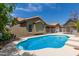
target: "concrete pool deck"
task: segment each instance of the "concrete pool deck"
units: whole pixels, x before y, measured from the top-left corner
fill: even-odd
[[[77,56],[79,54],[79,50],[74,49],[75,47],[79,47],[79,37],[77,37],[74,35],[67,34],[59,33],[54,33],[51,35],[66,35],[70,37],[68,41],[66,43],[64,47],[60,48],[46,48],[38,50],[29,51],[19,50],[19,53],[22,54],[24,52],[30,52],[28,53],[33,54],[37,56]],[[22,41],[23,41],[24,37],[22,40],[18,41],[15,41],[12,43],[16,44]]]
[[[34,54],[38,56],[76,56],[78,54],[78,50],[74,50],[73,47],[70,47],[66,45],[62,48],[47,48],[39,50],[33,51],[29,51],[29,53]],[[26,52],[27,52],[27,51],[26,50]]]

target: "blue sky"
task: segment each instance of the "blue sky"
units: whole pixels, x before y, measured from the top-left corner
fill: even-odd
[[[79,12],[78,11],[79,9],[79,4],[75,3],[70,4],[72,3],[62,3],[64,4],[60,3],[25,3],[21,4],[23,3],[19,3],[15,5],[17,6],[16,7],[13,13],[12,14],[13,17],[16,17],[27,18],[35,16],[40,16],[45,22],[46,20],[46,23],[50,24],[54,23],[58,23],[63,24],[71,17],[71,13],[75,11]]]

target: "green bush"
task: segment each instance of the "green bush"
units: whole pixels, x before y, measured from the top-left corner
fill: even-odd
[[[2,36],[2,41],[6,41],[11,39],[12,37],[13,36],[9,33],[4,33]]]

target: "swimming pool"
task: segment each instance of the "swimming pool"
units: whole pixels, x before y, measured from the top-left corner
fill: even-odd
[[[47,35],[45,36],[36,37],[32,38],[28,38],[28,39],[17,44],[16,47],[17,48],[21,50],[36,50],[46,48],[60,48],[64,46],[66,41],[67,41],[69,37],[64,35]]]

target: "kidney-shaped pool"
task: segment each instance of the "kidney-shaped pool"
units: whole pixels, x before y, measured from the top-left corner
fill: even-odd
[[[60,48],[64,46],[66,41],[67,41],[69,37],[64,35],[47,35],[45,36],[36,37],[32,38],[28,38],[28,39],[17,44],[16,47],[17,48],[21,50],[36,50],[46,48]]]

